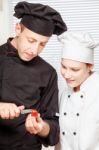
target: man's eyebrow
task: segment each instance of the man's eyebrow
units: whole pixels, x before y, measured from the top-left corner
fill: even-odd
[[[41,43],[45,44],[49,41],[43,41]]]
[[[33,41],[37,41],[39,40],[35,39],[35,37],[31,37],[27,36],[27,38],[33,40]],[[40,41],[38,42],[45,44],[49,41],[48,40],[44,41]]]

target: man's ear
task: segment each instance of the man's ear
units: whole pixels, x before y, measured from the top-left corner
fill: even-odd
[[[20,23],[16,23],[16,28],[15,29],[16,33],[16,37],[17,35],[18,37],[21,32],[21,24]]]

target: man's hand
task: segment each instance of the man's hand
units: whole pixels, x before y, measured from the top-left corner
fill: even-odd
[[[36,117],[31,114],[28,115],[26,120],[25,125],[27,131],[32,134],[38,134],[40,136],[44,137],[48,136],[50,129],[50,127],[48,123],[43,120],[42,119],[40,116],[39,112],[37,117]]]
[[[17,117],[19,117],[19,116],[21,112],[21,110],[25,109],[24,108],[23,104],[22,106],[18,106],[12,103],[6,103],[0,102],[0,118],[5,119],[13,119]]]

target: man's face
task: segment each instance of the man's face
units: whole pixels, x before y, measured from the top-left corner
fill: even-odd
[[[77,92],[80,88],[80,85],[89,77],[92,67],[92,65],[90,64],[88,64],[80,62],[67,59],[62,59],[61,64],[61,71],[62,75],[65,79],[67,83],[70,87],[77,89],[76,90]]]
[[[22,25],[18,24],[18,28],[16,25],[16,32],[17,36],[16,41],[16,48],[18,51],[19,56],[22,60],[26,61],[30,61],[31,60],[39,54],[40,54],[45,46],[49,39],[49,37],[43,36],[34,32],[33,32],[30,30],[24,27],[23,31],[21,28],[21,26]]]

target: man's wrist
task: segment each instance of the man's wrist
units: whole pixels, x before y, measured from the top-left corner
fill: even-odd
[[[42,128],[41,132],[38,133],[39,136],[46,137],[49,135],[50,129],[50,125],[45,121],[44,120],[42,124]]]

